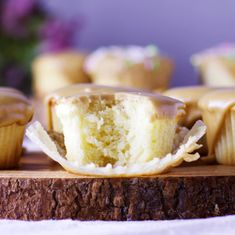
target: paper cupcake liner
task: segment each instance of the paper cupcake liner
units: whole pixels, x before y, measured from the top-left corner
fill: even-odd
[[[0,128],[0,169],[6,169],[13,168],[17,166],[22,152],[22,144],[24,135],[25,127],[24,125],[20,126],[16,124],[12,124],[12,125]]]
[[[169,153],[161,158],[155,157],[151,160],[144,162],[135,163],[122,166],[121,165],[117,166],[109,164],[105,166],[100,167],[92,163],[79,165],[78,161],[70,161],[63,157],[60,153],[55,143],[48,134],[46,130],[42,126],[39,122],[35,122],[28,127],[26,131],[26,135],[30,138],[30,140],[39,146],[43,152],[47,154],[50,158],[59,163],[66,171],[74,173],[80,175],[92,176],[113,177],[134,177],[148,175],[154,175],[162,173],[167,171],[173,167],[180,165],[183,161],[190,162],[198,160],[200,157],[200,155],[194,151],[201,147],[197,142],[201,137],[205,135],[206,127],[202,121],[197,121],[191,130],[186,133],[180,142],[177,150],[173,153]]]
[[[216,161],[221,164],[230,165],[235,165],[235,109],[233,109],[226,115],[224,124],[221,129],[221,132],[216,144],[215,149],[215,153]]]

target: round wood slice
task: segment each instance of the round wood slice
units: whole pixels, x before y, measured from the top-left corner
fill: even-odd
[[[30,155],[23,157],[19,169],[4,171],[0,171],[0,219],[7,219],[37,220],[48,219],[65,219],[69,218],[83,220],[151,220],[193,218],[204,218],[214,216],[235,214],[235,167],[218,165],[204,166],[193,166],[179,167],[174,169],[168,173],[158,176],[134,178],[102,178],[80,177],[66,172],[59,166],[51,161],[45,156],[41,154]]]

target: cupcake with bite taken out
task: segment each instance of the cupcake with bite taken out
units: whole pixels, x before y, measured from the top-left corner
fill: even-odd
[[[187,128],[179,128],[178,122],[185,113],[184,109],[184,105],[181,101],[157,94],[136,91],[125,89],[93,85],[87,85],[87,87],[82,87],[76,86],[64,88],[52,93],[47,100],[49,115],[48,114],[49,127],[47,131],[40,123],[36,122],[27,129],[27,136],[43,150],[47,155],[60,164],[68,171],[80,175],[89,175],[107,177],[124,177],[159,174],[168,170],[182,163],[184,160],[189,162],[197,160],[200,156],[195,150],[202,146],[196,142],[205,134],[206,128],[202,121],[198,121],[189,131]]]

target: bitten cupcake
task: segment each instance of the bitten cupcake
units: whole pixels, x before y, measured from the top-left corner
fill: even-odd
[[[235,44],[222,44],[217,47],[208,49],[192,56],[191,60],[193,65],[198,71],[203,84],[210,86],[235,86]]]
[[[6,169],[16,167],[19,161],[22,151],[22,143],[24,135],[26,124],[31,120],[33,113],[33,109],[26,97],[20,92],[14,89],[1,87],[0,90],[0,169]]]
[[[49,116],[51,124],[49,130],[45,130],[39,122],[36,122],[27,129],[27,136],[35,143],[50,157],[64,167],[67,171],[82,175],[87,175],[107,177],[124,177],[159,174],[166,171],[180,164],[184,161],[194,161],[199,158],[199,154],[194,151],[202,146],[196,143],[205,134],[206,128],[202,121],[197,121],[191,130],[178,128],[178,121],[184,113],[184,105],[181,101],[157,94],[138,92],[123,91],[109,88],[101,89],[94,87],[93,91],[76,91],[76,88],[57,92],[51,96],[48,102],[50,111],[53,114]]]
[[[85,72],[83,68],[84,66],[84,62],[86,57],[85,55],[75,51],[65,51],[63,52],[51,53],[39,55],[34,61],[32,65],[33,81],[33,86],[34,94],[37,98],[41,98],[53,91],[62,87],[70,85],[76,83],[85,83],[90,81],[89,76]]]
[[[202,97],[199,101],[199,106],[202,111],[203,120],[207,127],[207,139],[209,151],[210,156],[214,154],[216,159],[218,163],[222,164],[235,165],[235,88],[227,88],[213,91]]]
[[[170,59],[164,56],[160,55],[158,49],[154,46],[148,46],[144,47],[136,46],[121,47],[115,46],[109,46],[111,47],[101,48],[89,55],[86,61],[85,66],[86,71],[91,75],[91,78],[94,83],[102,85],[117,86],[128,87],[132,87],[150,91],[155,89],[164,90],[168,87],[170,80],[173,68],[173,64]]]
[[[211,91],[213,88],[208,87],[204,86],[189,86],[187,87],[179,87],[173,88],[168,90],[163,93],[165,95],[179,100],[185,103],[186,108],[185,106],[186,115],[182,117],[181,124],[184,126],[191,128],[194,123],[198,120],[202,120],[202,116],[201,111],[198,106],[198,102],[201,97]]]

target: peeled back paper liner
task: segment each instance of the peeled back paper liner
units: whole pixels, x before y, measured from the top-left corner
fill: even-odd
[[[134,164],[125,166],[118,166],[114,167],[110,164],[108,164],[104,167],[99,167],[92,163],[85,165],[79,165],[75,162],[71,162],[66,159],[60,155],[55,144],[46,131],[38,121],[34,123],[26,129],[26,134],[31,140],[33,142],[39,146],[45,154],[46,154],[52,159],[57,162],[66,170],[73,173],[81,175],[93,176],[112,177],[128,177],[137,176],[152,175],[159,174],[165,172],[171,168],[179,165],[184,161],[190,162],[196,160],[201,156],[197,153],[191,153],[196,150],[202,146],[196,143],[206,132],[206,127],[202,121],[197,121],[190,131],[187,134],[177,150],[174,154],[170,153],[165,156],[161,158],[157,157],[147,162],[143,163]]]

